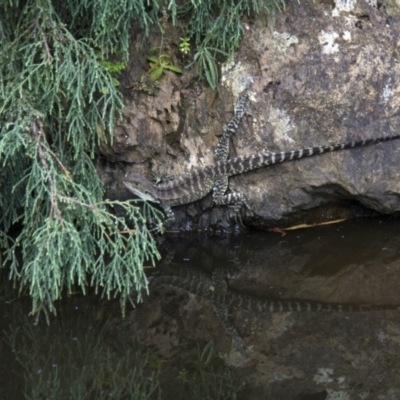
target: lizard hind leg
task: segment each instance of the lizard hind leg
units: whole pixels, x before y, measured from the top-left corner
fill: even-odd
[[[232,206],[234,215],[230,214],[229,219],[234,221],[239,230],[245,229],[241,216],[240,211],[243,205],[248,209],[251,209],[244,195],[238,192],[234,192],[225,194],[228,186],[228,179],[219,179],[213,189],[213,200],[216,205],[223,205]]]
[[[244,206],[249,210],[251,209],[249,203],[248,203],[246,198],[242,193],[238,192],[233,192],[226,194],[222,194],[217,191],[214,190],[213,195],[213,199],[216,205],[222,205],[233,206],[239,209],[243,206]]]
[[[238,206],[239,208],[244,205],[246,208],[251,209],[244,195],[238,192],[233,192],[225,194],[228,188],[228,177],[219,177],[216,181],[213,190],[213,200],[216,205],[227,205]]]
[[[214,201],[217,205],[226,205],[235,206],[239,208],[244,205],[246,208],[250,209],[250,207],[245,197],[245,196],[238,192],[233,192],[222,196],[214,197],[213,195]]]

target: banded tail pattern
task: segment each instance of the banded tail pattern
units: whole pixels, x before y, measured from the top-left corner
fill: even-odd
[[[270,152],[260,153],[245,157],[240,157],[231,159],[225,162],[218,162],[212,166],[205,167],[205,168],[209,174],[215,168],[214,174],[231,176],[244,173],[252,170],[266,166],[284,162],[297,160],[302,158],[314,156],[326,153],[338,151],[360,147],[398,139],[400,138],[399,134],[395,135],[349,142],[345,143],[301,149],[292,151],[271,153]]]
[[[211,165],[195,168],[189,173],[176,178],[174,180],[154,185],[145,178],[137,174],[133,174],[124,179],[124,185],[134,194],[142,199],[159,203],[164,210],[167,217],[166,223],[171,223],[176,219],[170,207],[189,203],[199,200],[212,191],[214,202],[219,205],[245,205],[249,208],[245,196],[240,193],[234,192],[224,195],[227,185],[227,178],[231,176],[241,174],[258,168],[288,161],[292,161],[307,157],[369,145],[399,139],[400,135],[395,135],[331,145],[301,149],[284,152],[273,152],[259,153],[244,157],[233,158],[228,160],[220,160]],[[242,109],[238,109],[238,117],[242,116]]]
[[[197,200],[203,197],[210,192],[214,184],[214,180],[219,177],[223,176],[227,177],[244,173],[266,166],[284,162],[298,160],[304,158],[332,152],[355,148],[393,140],[400,138],[400,135],[388,136],[349,142],[282,152],[275,152],[257,153],[249,156],[232,158],[228,160],[220,161],[208,166],[193,169],[190,174],[181,176],[177,178],[173,181],[164,183],[157,186],[157,196],[164,201],[168,201],[172,205],[183,204]]]
[[[216,291],[211,280],[208,283],[201,280],[191,280],[178,276],[163,275],[154,280],[159,285],[168,285],[194,294],[209,300],[215,303],[224,304],[236,308],[250,311],[258,313],[271,312],[286,312],[290,311],[305,312],[364,312],[382,310],[400,310],[400,306],[396,305],[374,305],[360,304],[326,303],[303,300],[267,299],[259,298],[246,294],[231,291],[223,292]]]

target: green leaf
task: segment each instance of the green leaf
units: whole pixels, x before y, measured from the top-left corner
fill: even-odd
[[[172,65],[168,65],[164,67],[164,68],[172,71],[178,73],[182,73],[182,69],[179,67]]]
[[[147,59],[149,61],[156,64],[159,64],[159,57],[153,56],[148,56]]]
[[[212,90],[216,90],[217,84],[214,78],[207,69],[205,72],[206,79]]]
[[[160,67],[150,72],[150,76],[155,80],[157,80],[162,76],[163,70],[164,69],[161,65]]]

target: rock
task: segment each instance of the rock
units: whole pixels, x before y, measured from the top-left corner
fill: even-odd
[[[150,171],[179,175],[196,166],[204,166],[213,163],[213,153],[224,125],[232,116],[234,104],[243,87],[243,82],[249,75],[254,79],[247,115],[232,141],[231,156],[252,154],[264,150],[281,151],[395,134],[400,131],[400,68],[399,63],[400,23],[396,16],[399,12],[398,2],[390,2],[390,16],[383,7],[377,8],[364,1],[342,2],[338,0],[333,6],[331,2],[290,4],[285,12],[277,14],[274,24],[267,26],[262,16],[246,23],[245,35],[234,62],[222,67],[222,77],[217,96],[208,88],[195,83],[193,72],[184,72],[182,76],[166,71],[160,81],[156,97],[140,90],[125,98],[124,120],[116,126],[115,141],[107,160],[123,162],[123,166],[100,165],[100,172],[106,182],[109,197],[130,197],[121,183],[123,173],[139,172],[149,177]],[[194,204],[173,208],[178,220],[173,229],[221,231],[239,229],[241,224],[263,228],[378,213],[395,214],[400,210],[400,172],[398,168],[400,140],[264,168],[230,179],[230,189],[245,194],[251,207],[251,211],[242,210],[240,221],[229,207],[213,207],[210,197]],[[131,65],[147,56],[146,49],[132,55]],[[159,39],[154,34],[149,40],[154,46]],[[178,35],[171,26],[170,38]],[[184,65],[185,60],[178,59],[177,64]]]

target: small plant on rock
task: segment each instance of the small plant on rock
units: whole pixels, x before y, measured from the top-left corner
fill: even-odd
[[[150,65],[150,68],[148,72],[151,77],[155,80],[160,79],[164,71],[164,70],[168,70],[172,71],[176,73],[182,73],[182,69],[172,63],[171,56],[167,53],[158,54],[160,55],[155,55],[147,57]]]

